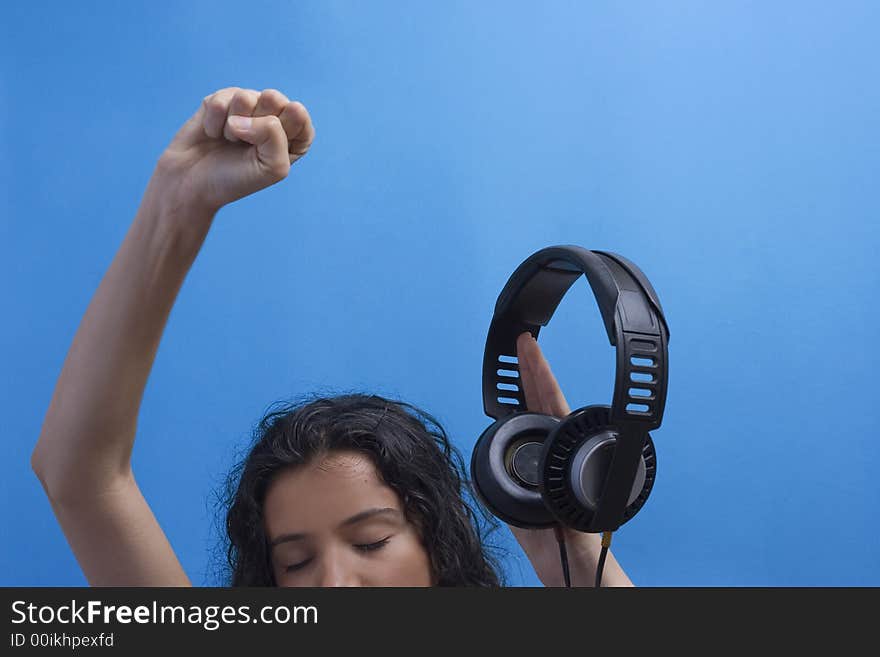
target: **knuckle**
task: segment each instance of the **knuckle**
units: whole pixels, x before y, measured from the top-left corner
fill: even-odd
[[[268,171],[270,176],[277,181],[286,178],[290,169],[290,164],[286,157],[271,165]]]
[[[259,97],[259,93],[255,90],[251,89],[241,89],[235,93],[236,100],[237,98],[249,103],[254,101],[254,104]]]
[[[282,100],[286,101],[286,97],[283,93],[276,89],[272,88],[267,88],[262,91],[262,96],[266,97],[271,100],[276,101]]]
[[[230,97],[239,90],[239,87],[226,87],[217,90],[213,93],[208,96],[210,97]]]
[[[310,119],[309,113],[303,104],[299,101],[292,101],[289,105],[289,112],[298,119],[308,122]]]
[[[247,110],[251,105],[253,101],[253,92],[250,90],[238,88],[229,98],[228,105],[233,112],[242,112]]]
[[[226,103],[222,99],[215,95],[212,95],[205,100],[207,110],[221,111],[225,111],[226,107]]]

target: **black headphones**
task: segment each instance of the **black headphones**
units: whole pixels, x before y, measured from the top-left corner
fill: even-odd
[[[657,294],[641,270],[621,255],[573,246],[552,246],[534,253],[516,269],[498,297],[485,346],[482,380],[484,411],[496,421],[481,434],[471,456],[471,475],[477,495],[492,513],[507,523],[524,528],[569,527],[582,532],[613,532],[639,512],[650,494],[656,474],[656,455],[649,431],[660,426],[666,400],[669,332]],[[527,411],[515,354],[517,337],[528,330],[536,339],[541,327],[547,325],[564,294],[583,273],[595,295],[611,345],[616,346],[616,374],[612,405],[592,405],[576,409],[563,419]]]

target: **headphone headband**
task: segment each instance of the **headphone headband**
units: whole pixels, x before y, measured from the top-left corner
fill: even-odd
[[[620,289],[641,289],[664,323],[663,312],[657,294],[645,275],[634,263],[615,253],[595,250],[591,251],[578,246],[569,245],[548,247],[537,252],[525,260],[513,273],[499,295],[495,308],[495,314],[506,312],[515,303],[532,317],[540,317],[532,323],[546,325],[564,294],[581,274],[586,274],[595,295],[612,345],[615,345],[614,312]],[[614,276],[622,267],[639,285],[635,288],[627,281],[625,276]],[[609,260],[619,267],[609,272]],[[521,295],[524,287],[533,294]],[[566,282],[565,274],[571,275],[572,279]]]
[[[603,251],[591,251],[575,245],[546,247],[531,255],[514,271],[498,297],[485,348],[483,367],[483,398],[485,415],[497,419],[525,409],[525,401],[515,360],[517,336],[528,330],[537,338],[541,326],[546,326],[567,291],[582,274],[587,277],[600,310],[611,345],[617,347],[617,363],[611,419],[615,424],[635,423],[644,431],[658,427],[662,420],[667,388],[667,347],[669,332],[658,297],[647,278],[637,266],[620,255]],[[648,391],[649,395],[629,396],[630,388]]]

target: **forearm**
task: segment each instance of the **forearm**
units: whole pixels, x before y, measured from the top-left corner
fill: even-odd
[[[90,303],[62,367],[31,462],[51,498],[98,491],[128,475],[140,402],[171,308],[212,223],[214,212],[198,211],[179,202],[157,167],[130,229]]]
[[[569,558],[571,582],[572,586],[585,587],[594,587],[601,550],[601,534],[590,534],[566,530],[565,537],[567,553]],[[601,585],[605,587],[630,587],[634,585],[621,567],[614,556],[609,547],[604,564]],[[559,582],[553,585],[564,585],[560,574]]]
[[[533,566],[538,577],[545,586],[565,586],[559,546],[553,529],[526,529],[510,526],[511,531],[523,549]],[[575,587],[594,587],[601,550],[601,535],[584,533],[566,529],[564,533],[571,580],[571,585]],[[603,569],[602,587],[634,586],[609,549]]]

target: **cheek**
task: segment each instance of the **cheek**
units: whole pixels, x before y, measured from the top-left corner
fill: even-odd
[[[432,575],[430,558],[426,550],[419,540],[413,536],[407,536],[398,541],[388,545],[389,550],[380,568],[383,578],[393,586],[430,586],[432,582]]]

